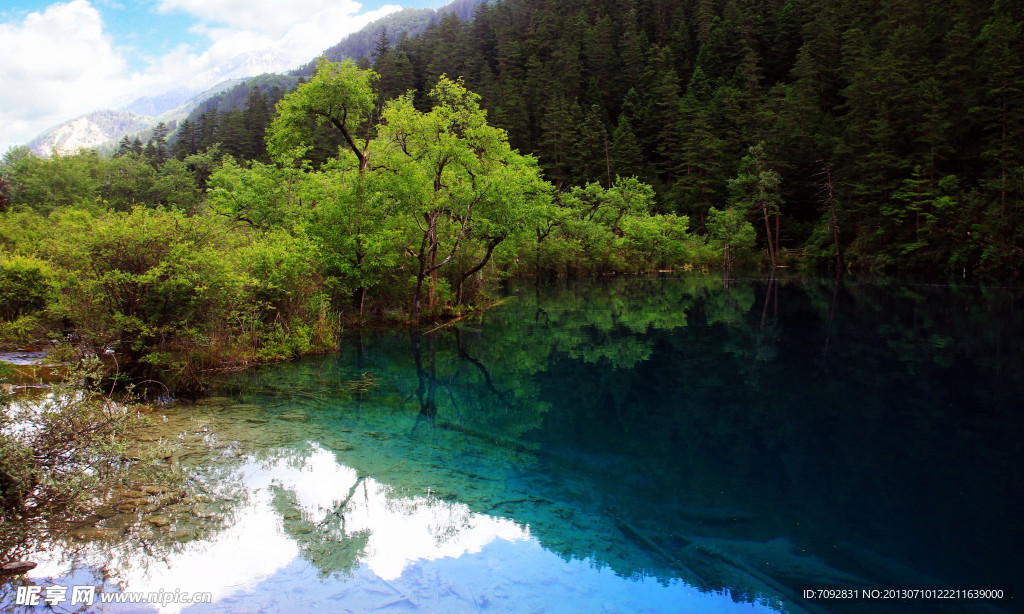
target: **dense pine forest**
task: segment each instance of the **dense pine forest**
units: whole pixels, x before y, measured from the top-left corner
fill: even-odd
[[[1024,6],[1016,2],[938,1],[734,0],[569,1],[529,0],[480,6],[472,22],[449,17],[425,35],[378,49],[374,64],[386,93],[420,90],[440,73],[465,76],[468,88],[481,94],[495,124],[508,130],[512,146],[538,155],[547,178],[560,187],[635,175],[655,187],[661,210],[689,216],[693,229],[706,230],[709,210],[736,201],[749,174],[771,172],[770,224],[756,223],[761,248],[802,249],[817,262],[835,261],[838,249],[846,267],[953,272],[1018,273],[1024,265],[1022,193],[1024,189]],[[760,144],[756,161],[744,160]]]
[[[446,15],[417,36],[381,28],[367,57],[339,63],[323,59],[288,76],[267,76],[227,91],[175,126],[159,125],[147,142],[125,138],[112,159],[89,152],[40,159],[21,147],[7,152],[0,166],[0,338],[11,344],[62,330],[81,347],[120,349],[133,365],[173,371],[185,385],[197,385],[205,370],[332,348],[342,321],[454,317],[485,302],[483,280],[511,275],[602,274],[694,267],[786,265],[994,278],[1017,277],[1024,268],[1024,8],[1013,2],[774,0],[506,0]]]
[[[947,273],[1018,274],[1024,264],[1021,201],[1024,184],[1024,9],[1012,2],[842,2],[807,0],[704,2],[508,2],[480,5],[471,21],[450,13],[421,36],[410,38],[382,30],[367,60],[381,76],[380,92],[387,99],[411,90],[425,94],[441,74],[464,77],[468,89],[480,94],[493,124],[508,131],[511,146],[538,156],[547,179],[562,188],[596,181],[606,185],[617,175],[638,177],[655,188],[660,210],[689,216],[693,230],[706,232],[710,208],[723,208],[737,199],[737,178],[750,177],[751,165],[779,176],[770,180],[769,225],[753,213],[760,248],[802,252],[814,263],[859,268]],[[243,111],[222,114],[223,138],[237,152]],[[744,163],[751,147],[760,145],[756,162]]]

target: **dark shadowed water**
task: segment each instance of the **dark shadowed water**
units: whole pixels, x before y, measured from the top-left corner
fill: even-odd
[[[167,436],[186,431],[181,461],[205,487],[206,497],[108,518],[38,569],[35,578],[103,586],[108,592],[171,589],[212,592],[213,605],[166,607],[167,612],[349,611],[354,612],[1021,612],[1024,481],[1024,293],[1020,290],[794,277],[773,282],[695,274],[558,283],[517,282],[503,290],[514,299],[482,315],[427,334],[393,331],[349,336],[341,354],[306,359],[237,376],[204,405],[169,408],[155,430]],[[888,589],[1003,589],[1004,599],[883,598]],[[805,598],[805,590],[882,590],[878,599]],[[146,521],[144,513],[165,515],[168,524]]]

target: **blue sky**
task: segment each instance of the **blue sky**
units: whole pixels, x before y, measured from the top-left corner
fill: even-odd
[[[165,84],[195,74],[248,51],[271,48],[301,64],[353,31],[401,7],[439,7],[447,0],[368,0],[362,3],[352,0],[71,0],[60,2],[6,0],[0,10],[0,156],[12,145],[24,143],[47,128],[90,111],[109,106],[136,92],[157,92]]]

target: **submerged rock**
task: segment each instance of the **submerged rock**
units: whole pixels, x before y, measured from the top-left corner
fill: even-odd
[[[153,485],[144,485],[140,487],[140,490],[153,495],[168,493],[170,490],[167,486]]]
[[[140,490],[126,490],[118,493],[119,496],[123,499],[144,499],[149,497],[151,493]]]
[[[159,527],[163,527],[169,525],[171,521],[169,517],[160,515],[144,516],[143,520],[155,526]]]
[[[198,518],[203,519],[214,518],[217,514],[209,509],[202,507],[198,507],[190,511],[192,515]]]
[[[206,398],[200,399],[194,402],[197,405],[201,405],[205,406],[214,405],[229,405],[233,403],[232,399],[225,397],[208,397]]]
[[[0,565],[0,575],[18,575],[26,573],[36,567],[37,563],[29,561],[19,561],[17,562],[11,562]]]
[[[118,512],[125,513],[150,513],[160,508],[159,504],[148,499],[128,499],[116,505],[115,508]]]
[[[177,542],[188,542],[197,539],[197,535],[195,531],[189,529],[185,529],[174,532],[170,535],[170,539]]]
[[[71,537],[83,541],[91,541],[109,539],[119,536],[119,532],[113,529],[105,528],[90,527],[75,530],[70,533]]]

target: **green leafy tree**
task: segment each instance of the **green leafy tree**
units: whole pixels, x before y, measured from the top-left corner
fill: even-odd
[[[405,235],[398,218],[396,204],[382,188],[379,173],[361,173],[343,160],[330,161],[320,172],[310,174],[303,180],[301,189],[303,200],[312,204],[312,209],[305,226],[305,231],[315,242],[326,274],[340,284],[333,292],[351,292],[353,309],[361,318],[369,290],[383,282],[402,257],[402,241]]]
[[[313,148],[316,128],[325,124],[330,126],[342,136],[345,148],[356,157],[360,171],[366,171],[369,167],[368,149],[370,140],[369,121],[375,107],[376,97],[374,86],[379,76],[371,70],[361,69],[350,60],[335,64],[322,57],[318,60],[316,72],[312,78],[284,97],[277,105],[277,114],[271,124],[268,137],[268,149],[272,157],[281,161],[291,162],[300,158]]]
[[[47,308],[56,297],[56,275],[52,266],[45,261],[34,257],[0,253],[0,320],[12,321],[24,316],[31,315]]]
[[[193,212],[200,203],[200,196],[195,175],[188,168],[184,162],[171,157],[162,164],[153,183],[150,193],[150,202],[155,205],[173,208],[188,212]]]
[[[149,162],[139,155],[129,152],[106,161],[100,170],[102,183],[99,193],[111,208],[122,211],[127,211],[137,206],[148,206],[157,172]]]
[[[781,177],[768,163],[763,142],[749,148],[748,153],[741,161],[738,176],[729,182],[733,203],[737,206],[760,215],[764,222],[769,255],[773,269],[776,265],[776,244],[770,219],[780,214],[781,196],[779,192]]]
[[[375,152],[386,190],[418,230],[418,247],[410,244],[405,250],[415,261],[415,284],[409,313],[414,320],[422,313],[425,288],[428,308],[434,305],[439,272],[453,259],[470,239],[479,220],[498,220],[497,211],[523,199],[513,197],[521,184],[539,182],[535,164],[525,160],[509,146],[506,132],[488,125],[485,112],[479,107],[479,96],[466,90],[461,82],[442,77],[429,95],[434,105],[429,112],[417,111],[411,96],[407,95],[390,102],[385,109]]]
[[[48,158],[42,158],[32,153],[26,148],[14,148],[6,154],[3,161],[3,173],[9,183],[10,202],[13,207],[22,206],[45,212],[60,208],[93,203],[98,195],[101,184],[99,179],[100,159],[96,151],[84,150],[72,155],[55,155]]]
[[[721,249],[723,266],[727,269],[731,268],[737,260],[753,250],[756,237],[754,228],[747,219],[744,211],[734,207],[721,210],[712,207],[709,211],[707,224],[709,236],[717,248]]]
[[[256,162],[240,164],[228,155],[211,175],[208,184],[207,201],[212,211],[259,229],[266,229],[283,226],[297,215],[298,187],[301,178],[294,169]]]

